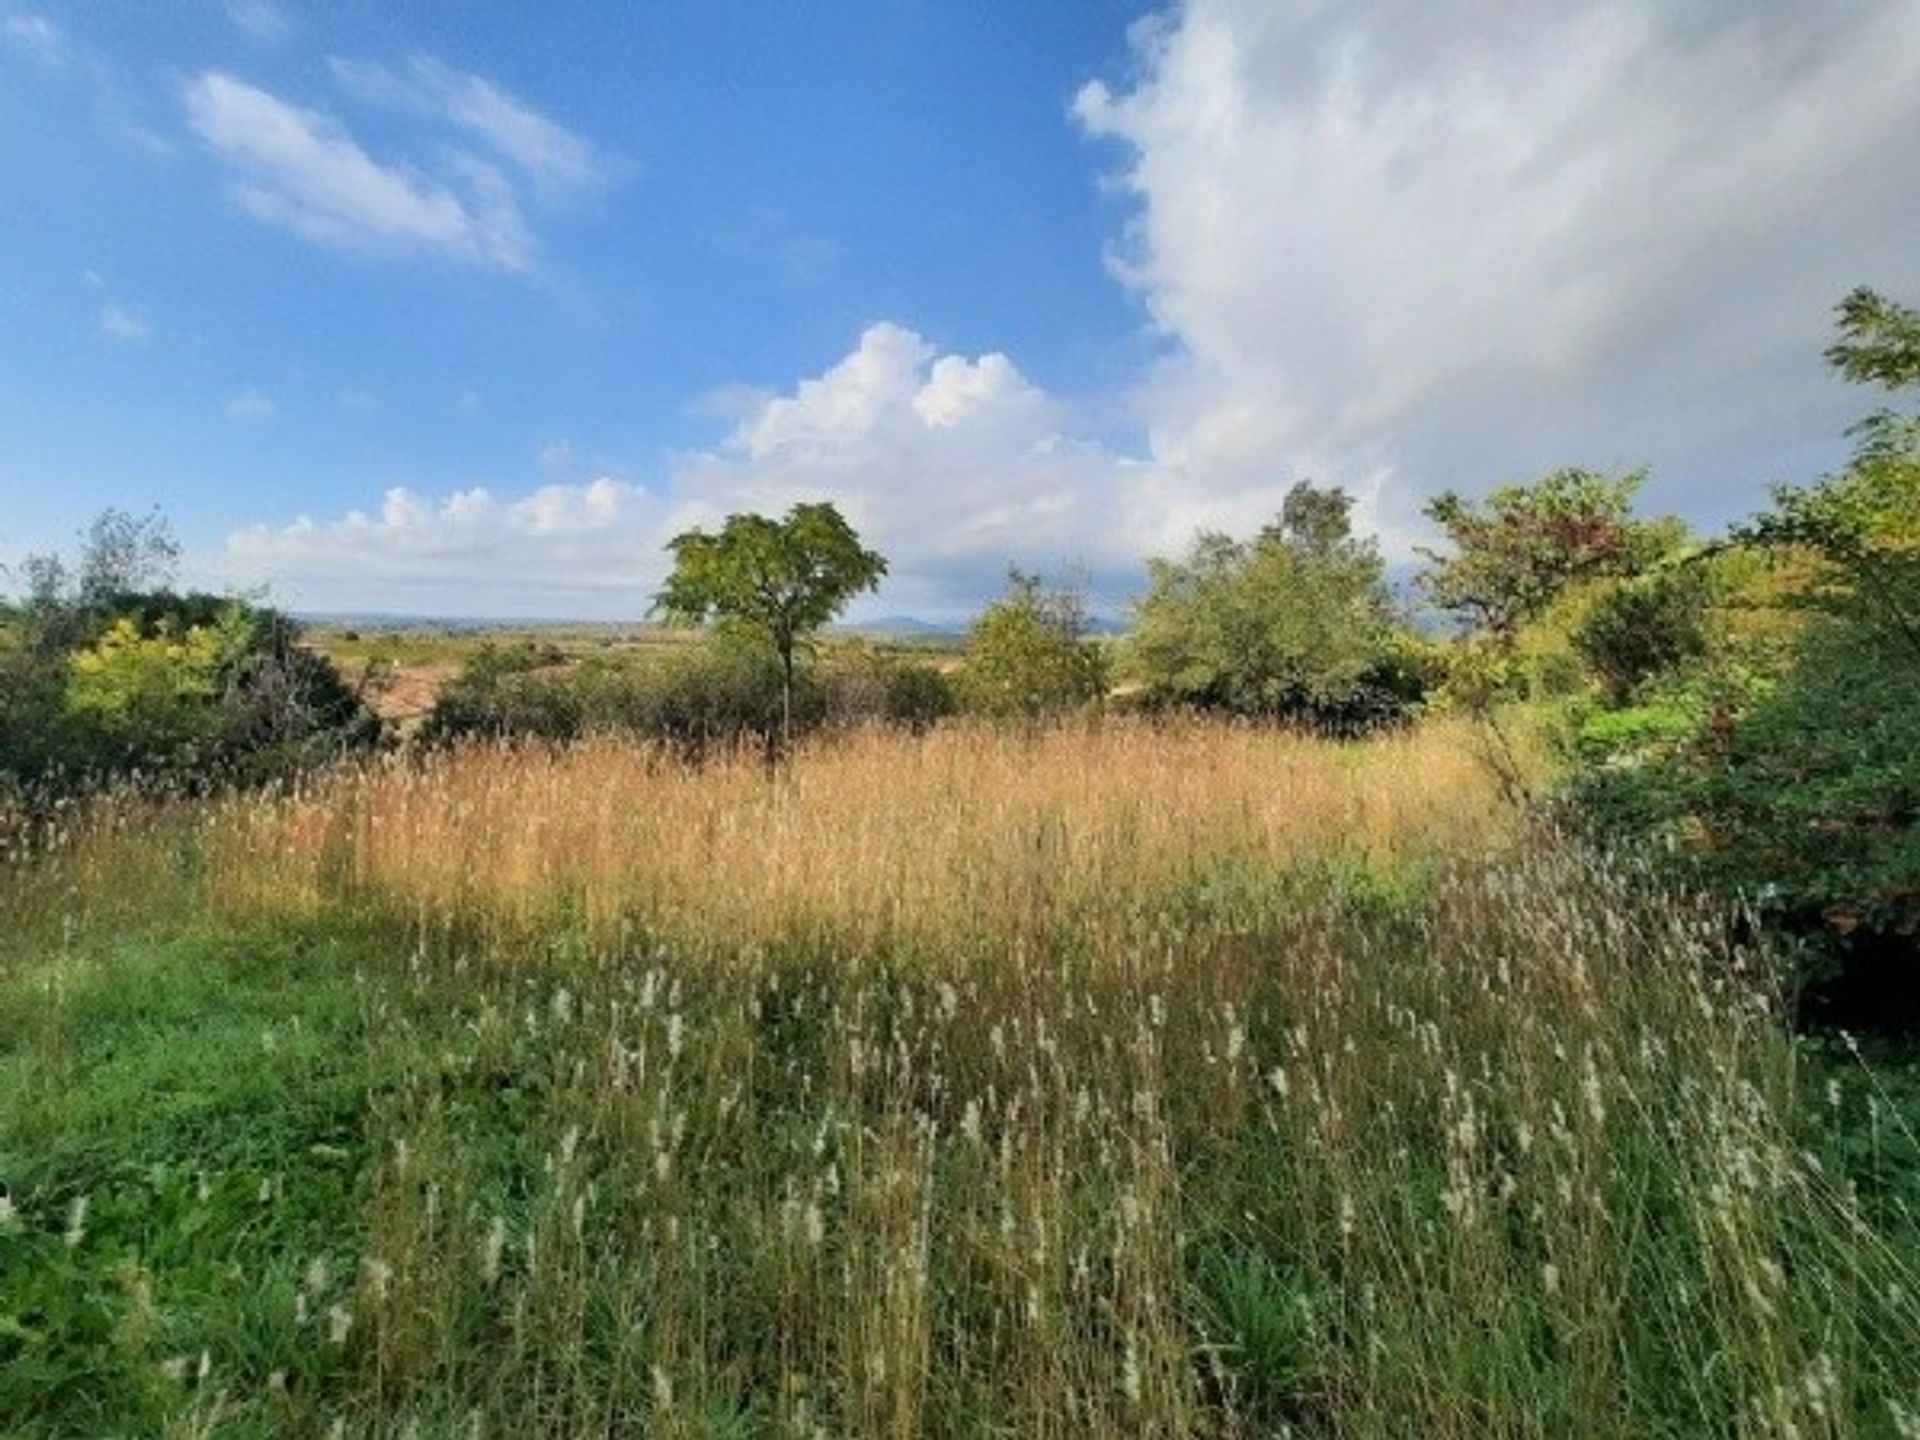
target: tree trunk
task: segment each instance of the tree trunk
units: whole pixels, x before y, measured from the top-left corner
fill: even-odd
[[[782,675],[780,748],[783,756],[791,749],[792,700],[794,671],[793,642],[789,639],[783,642],[780,648]]]

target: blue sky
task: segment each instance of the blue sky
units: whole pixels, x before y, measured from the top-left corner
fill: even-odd
[[[643,611],[668,534],[735,510],[832,497],[895,561],[873,613],[959,614],[992,589],[1008,563],[1082,569],[1108,599],[1199,527],[1252,528],[1301,474],[1348,485],[1394,555],[1419,538],[1419,502],[1445,484],[1474,490],[1558,463],[1654,465],[1653,501],[1709,525],[1754,508],[1769,481],[1810,475],[1841,454],[1840,426],[1863,405],[1820,371],[1832,303],[1855,283],[1920,292],[1920,3],[1541,7],[1109,3],[525,6],[0,1],[0,558],[63,543],[102,506],[162,507],[190,549],[190,578],[316,609],[623,617]]]

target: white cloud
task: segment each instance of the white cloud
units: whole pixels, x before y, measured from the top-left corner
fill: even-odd
[[[438,118],[468,132],[514,168],[546,199],[599,186],[605,180],[603,165],[590,142],[486,78],[457,70],[427,55],[415,55],[402,71],[376,63],[334,57],[329,64],[339,81],[364,99],[402,105]]]
[[[276,406],[271,398],[257,389],[250,388],[232,396],[226,401],[224,409],[228,418],[239,420],[262,420],[272,418],[276,412]]]
[[[376,513],[353,511],[338,520],[318,523],[304,516],[282,527],[257,526],[228,536],[222,570],[231,582],[268,585],[287,604],[319,610],[396,610],[417,613],[523,615],[636,615],[647,606],[646,582],[658,579],[660,548],[669,532],[666,507],[642,487],[604,476],[582,485],[545,485],[514,499],[475,487],[432,500],[403,487],[386,490]]]
[[[1444,484],[1475,488],[1563,463],[1656,465],[1655,499],[1710,522],[1757,505],[1767,480],[1810,472],[1842,452],[1844,420],[1868,403],[1823,376],[1830,305],[1854,284],[1920,288],[1920,174],[1908,153],[1920,126],[1920,3],[1877,0],[1850,7],[1657,5],[1650,0],[1604,7],[1276,6],[1261,0],[1196,0],[1137,31],[1137,69],[1124,89],[1089,84],[1073,107],[1088,133],[1117,142],[1135,218],[1110,263],[1144,305],[1164,350],[1132,394],[1145,452],[1120,454],[1002,353],[948,354],[909,327],[880,322],[818,374],[772,388],[729,385],[695,403],[727,431],[714,445],[673,459],[656,490],[610,479],[522,495],[391,496],[378,514],[235,535],[229,558],[251,578],[277,577],[313,607],[637,616],[664,572],[663,543],[684,526],[828,498],[893,562],[880,609],[953,614],[991,590],[1008,561],[1051,571],[1082,561],[1109,595],[1137,582],[1140,557],[1182,549],[1199,527],[1251,532],[1301,475],[1348,486],[1393,553],[1405,556],[1423,498]],[[432,88],[415,72],[381,73],[417,107]]]
[[[28,13],[8,15],[0,20],[0,38],[13,48],[23,51],[38,62],[51,68],[57,68],[66,64],[71,55],[60,27],[44,17]]]
[[[151,330],[144,316],[134,309],[113,303],[102,305],[99,317],[99,331],[104,338],[120,343],[135,343],[146,340]]]
[[[252,38],[263,41],[276,41],[284,38],[291,32],[292,22],[283,9],[271,0],[227,0],[226,11],[232,23]]]
[[[1405,527],[1421,496],[1446,483],[1473,487],[1559,463],[1655,462],[1659,498],[1712,515],[1758,501],[1762,483],[1807,459],[1808,436],[1832,437],[1859,401],[1821,379],[1831,304],[1856,283],[1911,290],[1919,278],[1920,4],[1889,0],[1842,6],[1625,3],[1604,6],[1276,5],[1266,0],[1194,0],[1135,32],[1139,75],[1124,91],[1089,83],[1072,108],[1087,131],[1125,145],[1122,181],[1139,208],[1111,266],[1145,303],[1171,354],[1139,395],[1157,463],[1194,495],[1230,493],[1289,461],[1327,477],[1383,481],[1378,518]]]
[[[528,271],[537,250],[510,188],[495,168],[471,156],[450,156],[448,180],[434,179],[410,167],[378,163],[331,117],[290,104],[229,75],[210,71],[188,84],[185,98],[192,128],[236,173],[234,192],[242,206],[257,219],[285,227],[315,243],[375,253],[430,253],[505,271]]]
[[[757,398],[718,445],[676,459],[659,493],[607,478],[585,485],[548,484],[517,500],[473,490],[434,500],[391,490],[378,515],[352,515],[333,523],[244,531],[230,539],[228,558],[237,579],[276,580],[313,608],[445,609],[461,596],[461,608],[500,614],[641,614],[665,572],[665,541],[691,524],[713,524],[739,509],[778,512],[799,501],[829,498],[894,564],[882,606],[936,612],[961,611],[1002,576],[1009,560],[1050,570],[1081,560],[1096,568],[1127,562],[1136,552],[1128,527],[1156,520],[1135,508],[1154,491],[1135,487],[1135,467],[1101,447],[1067,435],[1064,407],[1026,380],[1006,357],[944,355],[912,330],[884,322],[867,328],[850,354],[784,393]]]

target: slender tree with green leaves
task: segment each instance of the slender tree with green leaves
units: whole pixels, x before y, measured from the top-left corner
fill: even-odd
[[[655,598],[653,612],[677,624],[715,623],[723,629],[768,646],[779,660],[781,676],[781,742],[790,744],[796,653],[858,593],[876,588],[888,569],[884,557],[866,547],[831,502],[797,503],[782,520],[748,512],[730,515],[716,534],[694,528],[675,537],[667,546],[674,558],[673,570]]]

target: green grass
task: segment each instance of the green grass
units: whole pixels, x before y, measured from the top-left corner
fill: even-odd
[[[180,1385],[165,1381],[166,1369],[216,1352],[264,1387],[270,1373],[312,1378],[313,1347],[291,1327],[291,1292],[310,1259],[333,1252],[341,1270],[353,1265],[352,1218],[367,1161],[367,1095],[376,1082],[360,992],[343,941],[266,934],[128,939],[98,953],[79,953],[12,976],[0,995],[0,1183],[17,1212],[0,1230],[0,1412],[11,1434],[154,1434],[179,1407]]]
[[[59,889],[21,876],[19,914],[37,917],[0,954],[0,1426],[6,1436],[298,1435],[1063,1436],[1898,1435],[1912,1404],[1920,1336],[1914,1127],[1920,1075],[1790,1039],[1753,973],[1703,912],[1539,839],[1489,860],[1205,851],[1119,892],[1068,885],[1064,871],[1104,876],[1137,834],[1115,825],[1104,859],[1090,811],[1016,852],[983,845],[967,892],[1005,895],[1006,911],[861,932],[716,910],[666,917],[435,901],[340,874],[296,917],[223,902],[221,848],[126,825],[87,874],[125,876],[121,909],[63,924]]]

